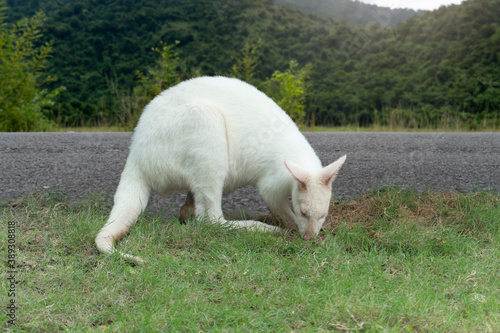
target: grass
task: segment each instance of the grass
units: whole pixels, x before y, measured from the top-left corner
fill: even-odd
[[[55,131],[56,132],[124,132],[131,131],[125,127],[121,126],[96,126],[92,127],[90,126],[74,127],[70,127],[58,126]]]
[[[34,193],[13,203],[3,203],[0,209],[3,231],[0,237],[5,259],[8,221],[16,223],[16,288],[17,320],[15,326],[6,325],[5,309],[0,315],[3,328],[11,331],[53,332],[63,330],[74,332],[140,332],[159,331],[182,332],[231,332],[235,331],[310,332],[334,331],[391,332],[500,332],[500,195],[494,192],[454,193],[417,192],[410,189],[387,187],[368,194],[354,201],[334,203],[321,238],[312,242],[303,241],[295,234],[273,235],[232,230],[198,221],[181,224],[175,220],[145,215],[119,245],[120,250],[144,257],[149,263],[143,266],[131,266],[116,255],[106,256],[98,253],[92,241],[109,213],[107,196],[96,195],[72,206],[67,205],[61,193]],[[7,296],[9,285],[5,282],[0,293]],[[9,297],[2,297],[2,303],[7,304]]]

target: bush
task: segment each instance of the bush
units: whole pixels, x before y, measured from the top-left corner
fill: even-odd
[[[53,91],[40,90],[38,85],[44,82],[54,81],[55,77],[44,77],[42,71],[45,66],[46,61],[51,51],[52,43],[47,43],[37,46],[42,36],[40,30],[45,20],[44,14],[40,12],[28,19],[23,19],[11,26],[5,25],[5,2],[1,0],[0,5],[0,131],[45,131],[50,129],[55,125],[47,117],[49,108],[54,104],[54,98],[65,88],[59,88]]]
[[[289,69],[284,72],[275,71],[270,79],[266,80],[262,85],[262,90],[276,102],[298,125],[303,125],[305,117],[305,107],[307,92],[307,81],[308,83],[311,68],[311,64],[309,64],[297,71],[298,63],[292,60],[289,64]]]

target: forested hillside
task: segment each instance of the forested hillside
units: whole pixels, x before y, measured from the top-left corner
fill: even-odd
[[[181,60],[181,78],[188,78],[196,72],[208,75],[228,75],[244,44],[260,42],[255,80],[264,80],[276,70],[286,70],[290,60],[296,60],[300,66],[312,63],[310,86],[308,90],[306,110],[308,120],[314,114],[316,124],[368,124],[385,121],[394,115],[407,114],[420,126],[432,125],[454,116],[475,123],[488,119],[499,119],[500,101],[500,0],[469,0],[458,6],[453,6],[415,16],[391,28],[376,20],[360,25],[298,10],[289,6],[276,6],[273,0],[196,0],[133,1],[129,0],[70,1],[9,1],[9,20],[14,21],[24,16],[30,16],[38,9],[43,9],[48,17],[43,30],[45,40],[54,40],[53,55],[48,64],[47,73],[59,77],[50,87],[66,86],[66,91],[60,94],[53,115],[65,124],[91,123],[97,119],[105,118],[112,121],[117,118],[116,100],[120,93],[129,93],[138,83],[137,71],[144,72],[155,63],[159,55],[150,49],[159,46],[162,41],[169,45],[179,42],[175,49]]]
[[[498,119],[500,110],[500,1],[492,0],[468,0],[462,6],[457,5],[416,16],[398,25],[397,30],[387,29],[377,31],[369,38],[366,46],[348,56],[343,67],[333,66],[325,81],[326,86],[324,90],[334,94],[325,95],[318,105],[329,105],[328,114],[333,115],[343,112],[348,119],[356,109],[358,120],[369,122],[376,117],[384,114],[383,109],[403,109],[420,117],[423,122],[453,114],[464,119],[483,119],[487,117]]]
[[[348,0],[275,0],[275,5],[288,5],[297,8],[306,12],[330,17],[334,19],[360,24],[366,24],[375,21],[379,22],[381,25],[395,27],[398,23],[407,19],[417,14],[414,10],[408,9],[392,9],[383,7],[379,7],[375,5],[370,5],[356,1]]]

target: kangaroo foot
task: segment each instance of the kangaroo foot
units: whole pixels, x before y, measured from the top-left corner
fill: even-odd
[[[194,217],[195,207],[193,196],[191,192],[188,192],[186,197],[186,201],[184,205],[180,208],[179,217],[179,221],[184,222],[185,222],[189,219]]]

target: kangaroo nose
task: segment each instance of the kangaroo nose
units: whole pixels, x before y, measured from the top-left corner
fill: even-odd
[[[312,231],[308,230],[307,229],[304,235],[303,234],[303,239],[307,241],[311,240],[311,239],[315,238],[314,233]]]

